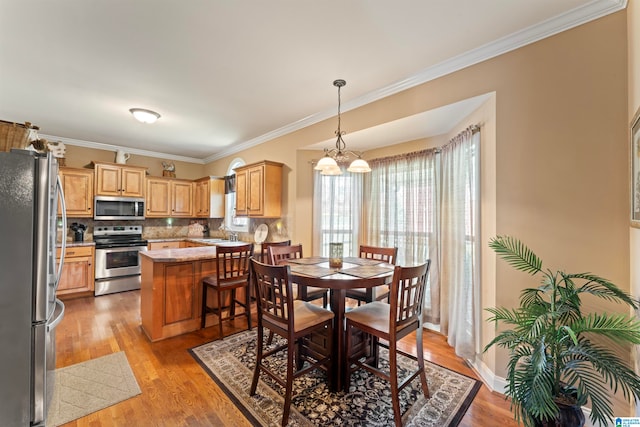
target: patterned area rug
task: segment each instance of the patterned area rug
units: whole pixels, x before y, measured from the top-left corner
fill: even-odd
[[[294,381],[294,389],[297,394],[293,397],[289,426],[384,426],[393,425],[393,412],[391,404],[389,383],[363,370],[359,370],[352,375],[349,393],[328,391],[326,376],[322,371],[317,370]],[[190,349],[193,356],[232,400],[252,424],[259,426],[279,426],[281,422],[284,388],[265,375],[261,375],[256,395],[250,398],[249,392],[255,361],[257,334],[255,330],[240,333]],[[432,363],[424,361],[431,397],[426,400],[422,394],[419,379],[415,380],[401,392],[401,409],[403,413],[403,426],[455,427],[459,423],[481,385],[479,381]],[[407,367],[412,368],[416,363],[410,359],[400,355],[399,362],[401,379]],[[381,349],[380,366],[388,368],[387,349]],[[286,362],[284,351],[274,368],[283,372]]]
[[[124,352],[119,352],[55,370],[55,382],[54,391],[46,422],[47,427],[58,426],[115,404],[141,393],[140,389]]]

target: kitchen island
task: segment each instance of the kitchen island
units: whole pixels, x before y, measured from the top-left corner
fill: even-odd
[[[185,248],[164,249],[141,252],[141,319],[143,331],[151,341],[157,341],[200,329],[201,320],[202,278],[208,276],[216,274],[215,256],[217,246],[235,246],[245,244],[245,242],[235,242],[223,241],[209,246]],[[218,302],[214,300],[216,295],[211,295],[210,306]],[[213,324],[214,316],[209,320]]]

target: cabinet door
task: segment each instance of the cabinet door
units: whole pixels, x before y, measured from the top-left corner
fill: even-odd
[[[209,217],[210,193],[210,180],[203,180],[195,183],[195,192],[194,215],[198,217]]]
[[[248,197],[247,195],[248,204],[247,208],[249,216],[258,216],[263,215],[264,211],[264,166],[256,166],[248,170]]]
[[[248,196],[247,192],[248,188],[247,175],[247,169],[243,170],[236,171],[236,216],[248,216],[247,201]]]
[[[89,170],[60,168],[60,175],[64,193],[68,217],[93,217],[93,184],[94,170]],[[61,214],[61,210],[59,205],[57,213]]]
[[[106,164],[96,164],[95,167],[95,195],[114,196],[121,196],[121,168],[117,166]]]
[[[209,183],[209,209],[208,217],[213,218],[223,218],[225,215],[225,183],[224,179],[218,178],[212,179]]]
[[[141,169],[128,168],[124,167],[121,170],[121,195],[127,197],[144,197],[144,185],[145,171]]]
[[[181,217],[192,217],[193,202],[194,200],[193,193],[194,191],[193,182],[187,181],[171,181],[172,207],[172,216]]]
[[[68,295],[76,293],[94,292],[94,255],[93,248],[89,246],[77,247],[68,248],[66,252],[65,259],[57,294],[59,296]],[[60,250],[58,250],[58,258],[60,254]]]
[[[157,178],[147,178],[146,205],[146,217],[159,217],[166,218],[171,216],[170,191],[170,181],[165,179]]]

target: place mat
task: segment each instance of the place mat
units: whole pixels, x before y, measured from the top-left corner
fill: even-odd
[[[317,264],[328,261],[328,258],[324,257],[308,257],[304,258],[292,258],[287,260],[288,263],[302,264],[305,265]]]
[[[318,278],[336,273],[337,272],[328,268],[315,265],[289,265],[292,272]]]
[[[379,260],[366,258],[352,257],[345,257],[343,261],[347,263],[355,264],[360,265],[376,265],[381,263],[385,261]]]
[[[140,389],[124,352],[118,352],[112,354],[55,370],[55,382],[53,395],[46,422],[46,426],[50,427],[62,425],[140,394]]]
[[[375,276],[393,271],[392,268],[376,265],[361,265],[346,269],[341,269],[340,272],[341,273],[361,278],[366,278]]]
[[[329,390],[325,372],[315,370],[294,380],[294,393],[288,427],[307,426],[335,427],[356,426],[394,426],[389,383],[361,368],[352,374],[350,391],[346,392],[333,392]],[[256,395],[248,396],[255,364],[257,335],[255,327],[252,331],[245,331],[190,349],[189,352],[249,421],[254,426],[280,426],[282,417],[284,388],[264,374],[260,376]],[[454,427],[459,424],[481,386],[482,382],[425,360],[425,369],[431,398],[425,398],[421,390],[419,379],[415,379],[399,394],[403,426]],[[398,360],[399,378],[405,378],[409,369],[415,369],[416,362],[399,354]],[[281,374],[286,368],[286,351],[272,357],[272,367]],[[379,367],[389,371],[388,350],[381,347]],[[285,343],[276,334],[273,346]]]

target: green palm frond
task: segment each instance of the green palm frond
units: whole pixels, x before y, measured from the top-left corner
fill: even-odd
[[[627,343],[640,344],[640,321],[623,314],[601,314],[591,313],[577,321],[572,326],[578,335],[579,334],[588,332],[601,335],[621,344]]]
[[[590,273],[579,273],[567,275],[570,278],[576,278],[586,280],[588,283],[583,284],[579,291],[583,293],[588,293],[599,297],[605,299],[616,302],[622,302],[636,309],[640,307],[638,301],[633,299],[628,293],[621,290],[617,286],[606,279]]]
[[[623,313],[583,313],[581,296],[587,294],[609,301],[625,304],[637,309],[640,304],[627,293],[608,280],[591,273],[568,274],[562,271],[542,270],[542,262],[533,252],[516,239],[506,236],[498,236],[490,241],[489,246],[510,265],[533,276],[540,275],[539,286],[525,288],[520,294],[520,305],[516,308],[491,308],[486,310],[493,315],[488,319],[498,326],[503,323],[511,328],[499,332],[483,351],[495,346],[508,349],[507,377],[508,381],[505,393],[511,400],[511,409],[517,421],[528,427],[535,425],[536,420],[553,419],[560,412],[555,400],[562,395],[576,400],[579,405],[591,402],[591,419],[596,425],[606,426],[614,415],[609,388],[615,392],[619,389],[629,401],[640,400],[640,376],[612,351],[589,340],[586,336],[597,335],[622,345],[640,344],[640,321]]]
[[[538,273],[542,267],[542,262],[535,254],[518,240],[509,236],[498,236],[490,240],[489,245],[495,252],[516,269],[533,274]]]

